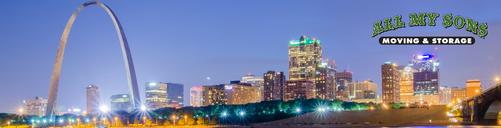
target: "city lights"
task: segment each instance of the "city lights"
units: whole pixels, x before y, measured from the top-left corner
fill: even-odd
[[[300,112],[301,111],[300,108],[296,108],[296,112]]]
[[[107,113],[109,110],[107,106],[105,105],[101,105],[103,106],[99,106],[101,107],[99,108],[101,112]]]
[[[228,114],[225,112],[223,112],[223,116],[226,116]]]
[[[242,111],[241,113],[240,111],[240,116],[244,116],[245,113]]]
[[[143,111],[146,111],[147,107],[146,109],[146,106],[142,105],[140,109]]]

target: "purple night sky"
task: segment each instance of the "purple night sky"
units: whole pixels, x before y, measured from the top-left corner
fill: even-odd
[[[455,1],[421,1],[417,2],[399,1],[298,1],[294,0],[256,1],[106,1],[101,1],[113,10],[121,22],[128,39],[137,75],[141,100],[145,102],[144,83],[149,82],[172,82],[185,84],[185,104],[189,104],[188,88],[210,84],[228,83],[232,80],[238,80],[249,73],[259,76],[269,70],[282,71],[288,74],[288,42],[301,36],[314,37],[322,41],[323,57],[335,61],[339,71],[347,69],[354,72],[353,80],[362,81],[370,78],[379,86],[378,90],[381,94],[381,65],[388,61],[393,61],[404,66],[415,55],[435,52],[433,48],[438,47],[437,55],[440,59],[440,86],[463,87],[468,79],[481,79],[482,85],[489,86],[495,74],[501,74],[501,60],[497,52],[501,46],[501,7],[501,1],[483,1],[479,2]],[[72,13],[86,1],[3,1],[0,5],[0,90],[0,112],[14,112],[23,100],[34,99],[37,95],[47,99],[52,71],[56,53],[63,30]],[[101,98],[108,102],[111,95],[128,93],[127,83],[122,53],[115,28],[106,11],[99,6],[93,5],[84,9],[79,15],[73,25],[66,48],[61,74],[57,107],[72,107],[85,109],[86,97],[85,87],[89,84],[98,84],[101,88]],[[413,35],[436,36],[474,36],[477,42],[472,46],[381,46],[378,41],[380,36],[415,36]],[[487,38],[482,39],[464,29],[444,28],[442,24],[442,16],[449,13],[464,16],[489,25]],[[373,23],[400,14],[407,27],[384,33],[372,38]],[[410,13],[420,13],[431,12],[440,14],[436,21],[437,26],[408,27]]]

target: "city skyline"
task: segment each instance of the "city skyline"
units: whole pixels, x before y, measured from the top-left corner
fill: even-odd
[[[378,95],[381,87],[380,65],[388,60],[404,66],[415,55],[430,53],[434,52],[434,47],[438,47],[437,57],[441,58],[440,86],[463,87],[468,79],[480,79],[484,85],[488,85],[495,74],[501,72],[501,67],[496,64],[501,63],[493,53],[500,44],[496,42],[500,38],[492,35],[500,34],[501,20],[482,13],[490,10],[492,15],[501,10],[493,7],[480,8],[474,11],[464,11],[460,8],[469,6],[453,4],[441,9],[434,9],[445,4],[431,5],[423,9],[415,7],[403,8],[396,12],[389,10],[377,10],[374,15],[369,16],[366,11],[352,10],[351,14],[340,14],[338,10],[347,9],[354,6],[344,7],[340,5],[352,5],[357,2],[313,2],[300,5],[295,1],[285,3],[277,2],[266,2],[270,5],[244,2],[231,2],[222,4],[236,6],[229,9],[212,9],[223,5],[208,2],[204,4],[216,7],[192,6],[186,3],[171,2],[161,3],[145,3],[101,1],[113,8],[128,35],[136,68],[141,101],[144,102],[144,82],[171,82],[185,84],[184,90],[197,86],[227,83],[232,80],[237,80],[249,73],[258,76],[270,70],[284,72],[287,79],[287,45],[289,40],[298,39],[301,35],[322,40],[323,57],[335,61],[339,71],[346,69],[353,72],[353,81],[373,80],[378,86]],[[0,5],[2,9],[0,16],[10,20],[0,20],[1,35],[0,58],[7,61],[1,61],[0,85],[10,88],[0,91],[0,97],[12,97],[0,99],[1,103],[19,104],[23,101],[38,96],[47,98],[54,55],[62,30],[73,10],[86,1],[66,2],[35,2],[31,4],[18,4],[14,1],[10,4]],[[67,54],[61,74],[61,83],[57,106],[76,107],[85,110],[85,87],[90,84],[98,84],[101,88],[101,98],[106,103],[113,94],[128,94],[126,76],[124,75],[123,62],[115,30],[105,11],[98,6],[90,6],[81,13],[68,39]],[[468,32],[455,29],[445,29],[438,27],[411,27],[392,32],[387,32],[378,36],[401,35],[463,35],[477,38],[477,43],[472,46],[380,46],[376,38],[370,37],[373,22],[389,16],[423,12],[424,11],[436,12],[441,14],[448,13],[470,17],[476,20],[489,23],[489,36],[482,40]],[[359,15],[365,17],[354,22],[340,21],[337,17]],[[309,5],[317,6],[323,10],[286,10],[290,8]],[[16,105],[0,106],[0,112],[14,112]],[[176,13],[162,15],[158,18],[154,15],[175,12],[176,8],[185,11],[187,15],[180,15]],[[298,14],[306,15],[316,20],[298,19]],[[249,14],[251,17],[231,17],[240,13]],[[353,28],[344,27],[338,28],[339,24],[354,24]],[[264,8],[274,13],[252,9],[257,7]],[[157,10],[149,6],[169,5]],[[134,4],[142,9],[128,10]],[[367,2],[359,6],[370,7],[372,2]],[[25,9],[15,13],[6,13],[20,8]],[[466,69],[468,73],[462,74],[458,69]],[[256,7],[243,7],[247,3]],[[40,7],[34,3],[46,3]],[[282,3],[285,7],[274,8]],[[396,2],[389,5],[398,5],[403,3]],[[327,5],[341,6],[337,9]],[[257,37],[266,41],[255,41]],[[190,97],[187,91],[183,97]],[[184,102],[189,104],[189,99],[185,98]],[[200,65],[200,61],[210,64]],[[201,9],[210,11],[201,13]],[[29,15],[24,18],[17,15]],[[178,21],[171,17],[180,17]],[[408,16],[401,19],[408,21]],[[485,5],[481,6],[491,6],[495,3]],[[275,17],[278,13],[283,17]],[[370,54],[376,51],[380,54]],[[149,11],[154,14],[145,14]],[[207,77],[211,78],[209,83]],[[213,16],[217,18],[207,18]]]

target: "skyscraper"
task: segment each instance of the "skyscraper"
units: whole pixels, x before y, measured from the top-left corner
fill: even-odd
[[[351,99],[365,99],[367,95],[368,97],[372,97],[369,95],[377,93],[377,84],[373,83],[372,80],[369,79],[362,82],[357,81],[350,83],[348,83],[348,88],[349,88],[348,92],[350,100]],[[370,93],[373,92],[375,93]],[[364,93],[368,93],[366,94]],[[374,95],[373,97],[375,97]]]
[[[408,66],[403,66],[405,67],[400,67],[401,76],[400,79],[400,102],[404,103],[417,102],[411,100],[413,95],[414,95],[414,91],[413,87],[414,79],[413,75],[415,71],[412,67]]]
[[[264,74],[264,99],[265,101],[278,100],[283,100],[283,98],[284,92],[283,92],[285,81],[285,77],[283,73],[283,72],[268,71],[268,72]]]
[[[334,61],[329,61],[327,58],[324,62],[323,60],[317,65],[317,70],[315,74],[317,76],[315,86],[315,95],[316,99],[320,99],[333,100],[335,99],[336,85],[335,75],[337,71],[337,67],[334,63]]]
[[[284,102],[285,101],[286,101],[303,98],[306,99],[308,99],[315,98],[314,91],[314,85],[312,81],[305,79],[301,80],[290,80],[286,81],[286,85],[284,90],[285,92]]]
[[[239,84],[226,84],[228,85],[224,85],[225,89],[224,92],[226,96],[226,104],[231,105],[245,104],[250,103],[254,103],[255,101],[255,88],[251,86],[247,85]]]
[[[86,87],[87,93],[87,105],[86,103],[87,110],[87,114],[97,114],[99,112],[100,98],[100,94],[99,92],[100,88],[96,85],[88,85],[90,86]]]
[[[457,103],[458,101],[462,101],[467,99],[467,89],[465,88],[458,89],[457,87],[452,87],[451,90],[451,99],[453,103]]]
[[[203,106],[216,105],[222,105],[226,104],[226,101],[225,88],[224,84],[219,84],[221,85],[213,85],[203,86]]]
[[[352,76],[353,72],[350,72],[345,70],[344,72],[337,72],[335,77],[337,86],[338,86],[338,90],[336,91],[346,91],[348,90],[347,85],[347,84],[352,82]]]
[[[315,83],[317,66],[320,62],[322,57],[322,49],[321,45],[320,40],[313,39],[309,39],[305,36],[301,36],[299,40],[295,40],[289,41],[289,80],[299,80],[308,79]]]
[[[41,117],[45,116],[46,112],[47,104],[47,99],[43,99],[42,97],[38,97],[38,96],[33,100],[25,100],[24,103],[25,108],[24,109],[25,113],[23,114],[31,115],[35,115]]]
[[[111,102],[110,107],[111,105],[111,111],[116,111],[121,110],[129,112],[131,112],[133,108],[132,109],[132,104],[130,96],[130,94],[119,94],[115,95],[112,95],[111,98]]]
[[[177,108],[184,107],[184,86],[183,84],[175,83],[166,83],[167,85],[167,107],[175,107]]]
[[[245,83],[251,84],[251,86],[255,88],[255,102],[257,103],[263,101],[264,93],[264,86],[263,88],[264,82],[264,78],[262,77],[256,77],[252,75],[250,73],[246,76],[242,77],[242,82]]]
[[[438,97],[439,83],[439,59],[434,57],[434,55],[424,54],[426,55],[422,55],[414,56],[409,65],[412,67],[416,70],[413,75],[414,79],[414,95],[437,95]]]
[[[389,62],[385,62],[385,64],[381,66],[382,76],[382,93],[383,103],[389,103],[393,102],[397,103],[400,102],[400,74],[401,76],[399,69],[395,63]]]
[[[145,86],[146,90],[145,88],[146,94],[145,92],[146,98],[146,105],[147,105],[149,109],[154,110],[161,108],[167,107],[167,84],[165,83],[152,83],[148,82]]]
[[[203,91],[202,87],[192,87],[190,90],[190,106],[195,107],[199,107],[203,106]]]
[[[480,83],[479,79],[471,79],[466,82],[466,88],[467,98],[471,98],[481,93],[482,92],[481,85],[481,81]]]
[[[442,105],[447,105],[447,104],[452,102],[451,97],[452,99],[451,92],[451,88],[449,88],[446,86],[441,86],[439,90],[439,104]]]

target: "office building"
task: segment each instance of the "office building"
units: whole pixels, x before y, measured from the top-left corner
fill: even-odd
[[[256,77],[252,75],[250,73],[246,76],[242,77],[242,82],[245,83],[251,84],[251,86],[255,88],[255,102],[258,103],[264,100],[264,78],[262,77]]]
[[[451,90],[451,97],[452,103],[458,103],[458,101],[462,101],[467,99],[467,89],[465,88],[458,89],[457,87],[453,87]]]
[[[335,77],[337,86],[338,86],[338,90],[336,91],[347,91],[348,89],[347,84],[352,82],[352,76],[353,72],[350,72],[345,70],[344,72],[337,72]]]
[[[401,73],[400,82],[400,102],[405,103],[407,103],[412,102],[411,98],[414,94],[414,82],[413,78],[414,79],[413,75],[415,71],[412,67],[408,66],[403,66],[405,67],[399,67]]]
[[[47,104],[47,99],[43,99],[42,97],[38,97],[38,96],[33,100],[25,100],[24,103],[25,108],[24,109],[24,114],[31,115],[35,115],[41,117],[45,116],[46,112]]]
[[[111,102],[110,107],[111,105],[111,111],[117,111],[121,110],[129,112],[131,112],[133,108],[132,109],[131,99],[129,94],[118,94],[116,95],[112,95],[111,98]]]
[[[413,74],[414,86],[414,95],[438,95],[439,91],[439,59],[434,57],[434,55],[424,54],[426,55],[422,55],[414,56],[409,65],[410,66],[416,70]]]
[[[336,94],[336,99],[342,100],[345,101],[349,101],[349,96],[347,91],[337,91]]]
[[[148,82],[147,84],[146,82],[145,88],[146,94],[145,92],[146,98],[146,105],[147,105],[149,109],[154,110],[167,107],[167,84],[165,83],[152,83]]]
[[[263,97],[265,101],[278,100],[283,100],[284,98],[284,91],[283,93],[285,81],[285,76],[282,72],[268,71],[268,72],[264,74],[264,97]]]
[[[286,81],[285,92],[285,96],[284,101],[292,100],[301,98],[308,99],[315,98],[314,91],[314,85],[312,81],[305,79],[301,80],[292,80]]]
[[[451,97],[451,88],[449,88],[446,86],[441,86],[439,90],[439,104],[442,105],[447,105],[452,102]]]
[[[466,82],[466,87],[467,99],[470,98],[471,98],[481,93],[482,92],[481,85],[481,81],[480,83],[479,79],[471,79]]]
[[[224,85],[225,89],[224,91],[226,100],[226,104],[231,105],[236,105],[243,104],[254,103],[255,101],[255,88],[249,85],[243,84],[239,84],[233,83],[235,84],[230,84]]]
[[[389,62],[385,62],[385,64],[381,66],[382,78],[382,98],[384,103],[389,103],[393,102],[397,103],[400,102],[400,74],[401,76],[399,69],[396,64],[396,63]]]
[[[201,87],[192,87],[190,90],[190,106],[195,107],[199,107],[203,106],[203,88]]]
[[[222,105],[226,104],[226,101],[225,88],[224,84],[219,84],[221,85],[212,85],[204,86],[202,87],[203,91],[203,106],[216,105]]]
[[[377,92],[377,84],[374,83],[369,79],[362,82],[357,81],[350,83],[346,84],[348,85],[348,94],[350,99],[364,99],[365,97],[365,91],[368,91]]]
[[[167,107],[173,107],[177,108],[184,107],[184,86],[183,84],[175,83],[166,83],[167,85]]]
[[[327,58],[325,61],[323,60],[318,64],[316,73],[315,87],[315,91],[314,91],[316,99],[334,100],[335,99],[336,85],[335,75],[337,71],[337,68],[334,62],[335,61],[329,61]]]
[[[418,94],[420,95],[415,95],[411,96],[411,102],[409,103],[412,103],[424,105],[439,105],[439,95],[430,95]]]
[[[302,80],[307,79],[315,83],[316,76],[317,66],[320,62],[322,57],[322,49],[321,45],[320,40],[313,39],[309,39],[305,36],[301,36],[299,40],[295,40],[289,41],[289,80]]]
[[[88,87],[86,87],[86,92],[87,90],[86,96],[87,94],[86,99],[87,100],[86,107],[87,111],[85,112],[88,114],[97,114],[99,112],[100,102],[100,88],[96,85],[88,85]]]
[[[377,97],[377,91],[375,92],[372,90],[366,90],[362,93],[364,93],[364,95],[363,99],[376,99]]]

